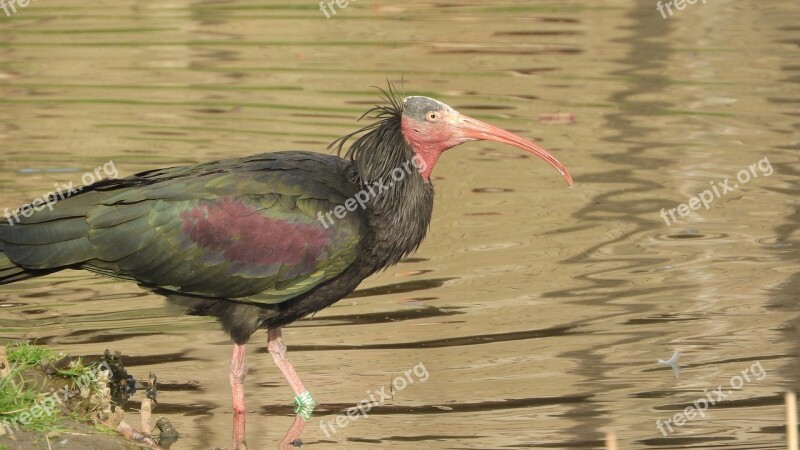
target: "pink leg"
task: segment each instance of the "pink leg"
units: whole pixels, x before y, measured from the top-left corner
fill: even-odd
[[[245,407],[244,388],[243,384],[246,374],[246,367],[245,362],[246,348],[246,344],[234,344],[231,360],[229,377],[232,391],[233,405],[233,450],[239,450],[247,448],[245,441]]]
[[[307,421],[297,414],[292,425],[281,442],[279,448],[281,450],[290,450],[300,446],[302,442],[300,438]]]
[[[270,328],[268,331],[268,351],[272,356],[276,365],[280,370],[293,390],[296,396],[306,391],[306,389],[287,357],[287,350],[285,344],[283,343],[281,329],[279,328]]]
[[[314,408],[315,404],[287,357],[287,351],[282,339],[281,329],[279,328],[270,328],[268,331],[268,351],[272,356],[276,365],[280,370],[296,395],[297,415],[293,424],[282,441],[280,447],[282,449],[289,449],[300,444],[300,436]]]

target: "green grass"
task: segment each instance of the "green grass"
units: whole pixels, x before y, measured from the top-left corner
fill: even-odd
[[[29,343],[22,343],[5,347],[6,354],[10,367],[8,376],[0,378],[0,426],[16,432],[17,428],[31,431],[47,433],[64,429],[61,421],[65,416],[60,406],[63,388],[73,392],[79,388],[96,389],[97,364],[87,364],[80,358],[76,358],[63,368],[53,366],[52,376],[46,375],[43,369],[49,363],[61,361],[66,355]],[[71,410],[70,413],[76,420],[85,421],[88,417],[75,417],[79,410]],[[0,450],[5,448],[0,444]]]
[[[118,431],[107,426],[100,424],[94,424],[93,429],[98,432],[109,435],[118,435]],[[0,450],[4,450],[1,447]]]
[[[17,344],[12,347],[7,347],[6,351],[9,362],[23,370],[33,366],[41,364],[49,360],[53,357],[53,353],[48,349],[31,344],[26,342]]]
[[[28,369],[38,366],[52,358],[53,354],[50,350],[30,344],[26,343],[5,348],[8,360],[11,365],[8,376],[0,378],[0,425],[14,431],[18,428],[32,431],[47,432],[58,428],[61,414],[59,409],[55,406],[47,410],[43,408],[48,397],[52,397],[52,393],[44,391],[44,379],[39,384],[31,378]],[[55,401],[51,398],[49,403],[55,405]]]
[[[39,392],[31,382],[25,378],[24,370],[17,366],[12,368],[9,375],[0,379],[0,425],[14,432],[18,428],[32,431],[47,432],[58,428],[61,412],[54,408],[47,414],[40,404],[45,399],[46,395]]]
[[[33,390],[26,389],[26,384],[23,374],[23,370],[19,367],[13,367],[7,377],[0,378],[0,419],[17,414],[31,407],[36,399],[36,394]]]
[[[64,356],[61,354],[55,354],[49,349],[28,343],[21,343],[7,349],[7,358],[12,365],[16,366],[21,370],[36,366],[43,366],[49,361],[58,360]],[[74,381],[85,375],[90,376],[95,369],[95,365],[86,365],[80,357],[70,363],[69,367],[62,369],[56,369],[55,374],[64,378]]]

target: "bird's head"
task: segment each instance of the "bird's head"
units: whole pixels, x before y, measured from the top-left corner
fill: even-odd
[[[376,120],[372,123],[331,143],[329,148],[337,148],[341,154],[346,141],[362,133],[349,147],[345,155],[355,161],[361,182],[370,182],[387,176],[393,169],[415,158],[423,182],[429,182],[432,169],[442,153],[451,148],[470,141],[483,140],[500,142],[518,147],[544,160],[558,171],[572,187],[572,177],[564,166],[548,152],[532,142],[515,134],[462,114],[440,101],[427,97],[413,96],[400,99],[391,83],[388,91],[384,90],[382,98],[386,104],[373,107],[362,116]]]
[[[444,151],[464,143],[479,140],[495,141],[515,146],[528,152],[544,160],[558,171],[572,187],[572,177],[564,166],[552,155],[534,143],[510,132],[460,113],[444,103],[428,97],[413,96],[403,99],[401,122],[402,134],[413,149],[415,153],[424,163],[419,166],[424,179],[429,179],[431,171],[439,157]]]

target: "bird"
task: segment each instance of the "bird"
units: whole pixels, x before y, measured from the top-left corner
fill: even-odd
[[[433,98],[421,96],[403,97],[392,84],[380,91],[380,100],[359,118],[370,123],[330,143],[328,153],[309,151],[278,151],[199,164],[150,170],[122,178],[104,179],[79,188],[45,208],[21,207],[30,216],[0,223],[0,284],[12,283],[68,269],[81,269],[113,278],[131,281],[195,315],[215,316],[233,342],[229,375],[233,404],[232,448],[245,449],[245,347],[256,330],[267,329],[267,350],[294,393],[295,419],[281,444],[285,449],[301,443],[299,436],[317,404],[288,359],[281,328],[330,306],[353,292],[362,280],[399,262],[418,249],[430,225],[434,198],[431,173],[440,156],[447,150],[471,141],[494,141],[515,146],[546,161],[572,186],[574,181],[565,166],[543,148],[525,138],[463,114]]]

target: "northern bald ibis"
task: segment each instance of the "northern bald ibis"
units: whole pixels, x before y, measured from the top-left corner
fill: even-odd
[[[363,114],[374,122],[331,143],[341,155],[348,140],[355,139],[342,157],[312,152],[284,151],[194,165],[153,170],[120,179],[104,180],[82,188],[48,207],[24,208],[30,217],[0,223],[0,285],[69,269],[81,269],[116,278],[133,281],[198,314],[216,316],[234,341],[230,370],[234,415],[233,448],[245,448],[244,412],[245,345],[256,330],[267,329],[267,349],[294,392],[297,417],[282,445],[290,445],[298,438],[316,403],[288,360],[280,328],[347,297],[365,278],[400,261],[419,247],[431,221],[434,193],[430,175],[439,157],[448,149],[470,141],[485,140],[511,144],[547,161],[572,185],[571,175],[557,159],[529,140],[462,114],[433,98],[413,96],[400,99],[391,85],[382,97],[384,102]]]

